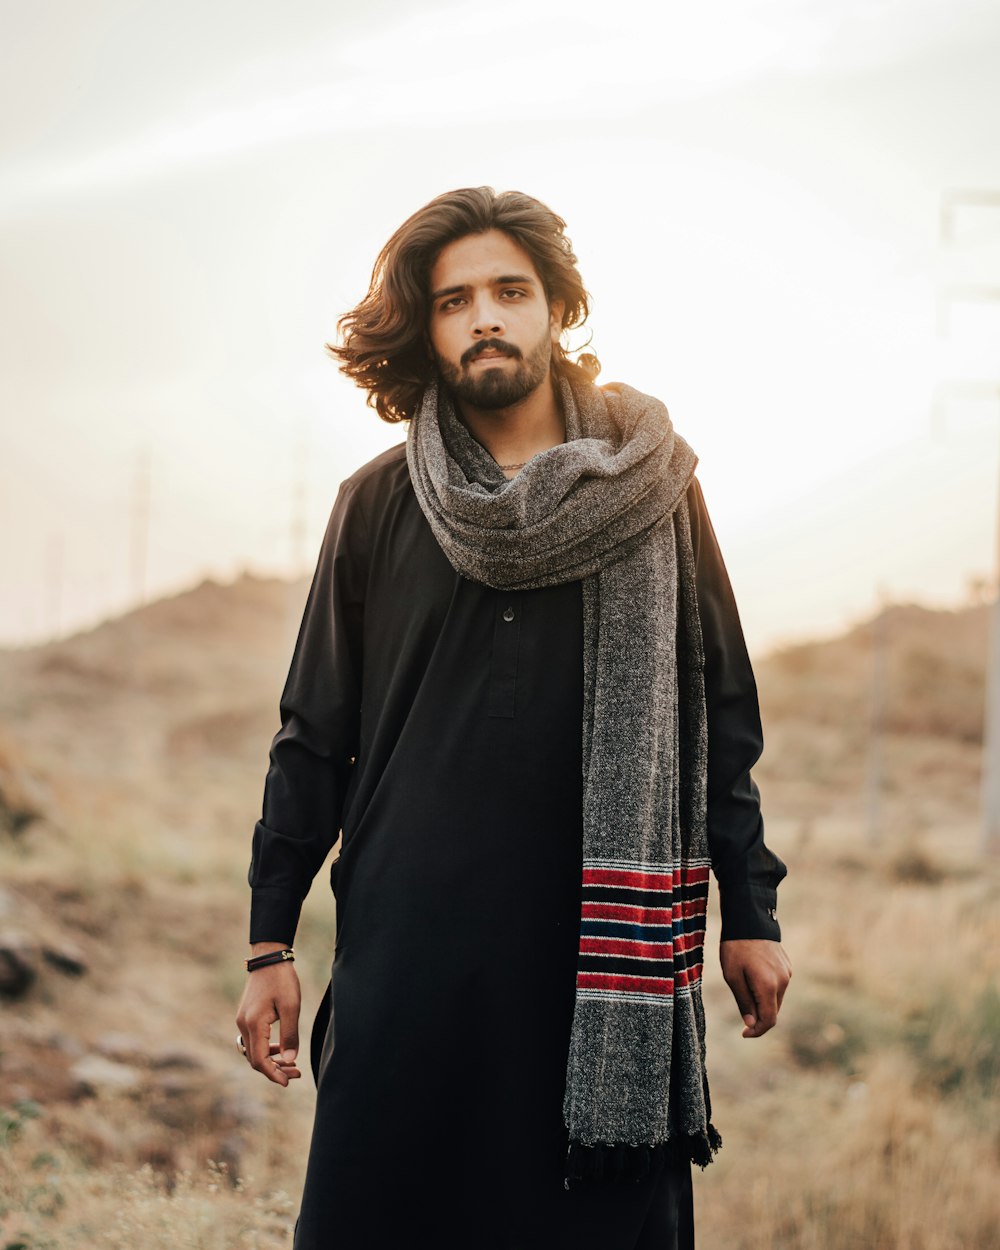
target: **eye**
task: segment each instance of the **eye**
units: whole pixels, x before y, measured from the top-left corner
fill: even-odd
[[[511,298],[516,299],[522,297],[526,292],[516,288],[510,288],[501,292],[501,297],[507,299]]]
[[[463,302],[463,297],[456,295],[445,300],[441,303],[440,308],[443,311],[456,307]]]

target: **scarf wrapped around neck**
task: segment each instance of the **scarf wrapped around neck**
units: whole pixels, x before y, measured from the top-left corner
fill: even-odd
[[[566,1136],[565,1187],[577,1180],[646,1175],[656,1153],[679,1154],[705,1166],[722,1142],[713,1125],[705,1064],[705,1022],[700,988],[710,859],[706,831],[707,737],[702,644],[686,492],[698,458],[676,432],[664,404],[625,385],[598,386],[558,380],[567,440],[532,458],[512,481],[462,423],[447,392],[431,384],[409,426],[406,457],[417,500],[449,562],[464,577],[500,589],[528,589],[581,579],[584,619],[582,902],[575,1000],[563,1103]]]

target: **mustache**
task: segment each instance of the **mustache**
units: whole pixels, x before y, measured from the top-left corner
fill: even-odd
[[[460,358],[460,364],[464,366],[469,364],[485,351],[495,351],[501,354],[515,358],[520,358],[521,354],[519,350],[511,344],[499,339],[487,339],[477,343],[467,350]]]

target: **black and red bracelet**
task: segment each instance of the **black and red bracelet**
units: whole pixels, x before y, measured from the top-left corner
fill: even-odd
[[[283,950],[265,953],[261,955],[248,958],[244,961],[247,972],[251,972],[259,968],[287,961],[294,961],[294,948],[287,948]]]

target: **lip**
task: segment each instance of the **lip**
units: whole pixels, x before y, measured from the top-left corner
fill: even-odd
[[[477,364],[481,362],[486,362],[491,363],[495,361],[501,361],[513,359],[513,357],[505,353],[493,351],[487,351],[476,356],[470,364]]]

